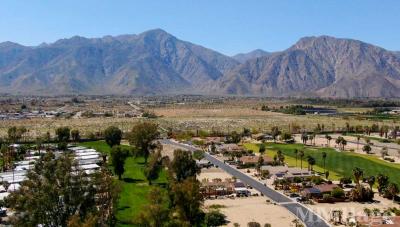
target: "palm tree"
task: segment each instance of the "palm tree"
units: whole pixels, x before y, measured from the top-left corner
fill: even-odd
[[[387,190],[392,198],[393,204],[395,199],[395,198],[398,193],[399,193],[399,189],[397,185],[398,184],[393,183],[389,183],[388,187],[387,185]]]
[[[360,138],[361,138],[358,134],[357,137],[357,151],[359,150],[359,146]]]
[[[380,195],[383,193],[386,188],[388,184],[388,178],[389,180],[388,176],[384,175],[380,173],[380,174],[377,175],[378,191]]]
[[[356,183],[357,185],[361,184],[359,182],[363,175],[363,170],[361,170],[361,169],[357,167],[353,169],[353,175]]]
[[[301,161],[301,170],[302,168],[302,160],[304,156],[304,151],[300,150],[299,152],[299,156]]]
[[[322,156],[324,168],[324,172],[326,172],[326,167],[325,162],[326,164],[327,153],[326,152],[322,152]]]
[[[309,155],[307,158],[308,165],[308,169],[312,171],[313,171],[313,165],[315,165],[316,161],[315,162],[315,158],[313,158],[313,157]]]
[[[294,150],[294,151],[296,162],[296,168],[297,166],[298,153],[299,153],[297,149]]]
[[[308,139],[308,135],[305,133],[304,132],[301,136],[301,138],[303,142],[303,144],[306,144]]]
[[[370,176],[369,178],[368,176],[367,182],[370,187],[371,191],[372,189],[372,188],[375,183],[375,177],[374,176]]]
[[[330,135],[326,134],[325,137],[327,141],[328,147],[330,147],[330,142],[332,138]]]
[[[363,210],[365,214],[367,217],[371,216],[371,212],[372,213],[370,209],[368,208],[364,208],[364,210]]]

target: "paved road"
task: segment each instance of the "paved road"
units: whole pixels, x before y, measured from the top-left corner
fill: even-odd
[[[239,179],[243,182],[251,186],[272,200],[281,205],[287,209],[295,215],[306,224],[307,227],[326,227],[331,226],[322,219],[314,213],[300,204],[294,201],[282,194],[264,185],[258,181],[251,177],[228,165],[219,160],[205,152],[205,158],[213,164]],[[177,146],[192,151],[197,149],[193,147],[185,144],[178,143],[170,140],[161,140],[161,143],[169,144]]]

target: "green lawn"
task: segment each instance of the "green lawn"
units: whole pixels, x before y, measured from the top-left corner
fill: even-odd
[[[135,226],[134,222],[143,207],[149,203],[147,197],[149,192],[152,187],[163,187],[167,182],[166,172],[162,171],[159,178],[150,186],[147,181],[144,175],[143,170],[145,166],[143,157],[128,157],[125,163],[125,172],[122,177],[121,184],[121,192],[118,204],[117,219],[118,221],[117,226]],[[111,149],[109,147],[104,141],[96,141],[92,142],[88,142],[80,143],[79,145],[95,149],[103,153],[109,153]],[[123,146],[128,148],[130,146]]]
[[[352,177],[352,170],[356,167],[361,168],[364,172],[364,176],[375,175],[379,173],[385,174],[389,176],[390,180],[400,185],[400,165],[386,162],[379,159],[373,156],[369,156],[365,155],[347,152],[338,152],[330,148],[314,148],[305,146],[302,144],[282,144],[266,143],[267,151],[268,149],[267,155],[273,155],[277,150],[281,150],[285,156],[285,160],[288,161],[289,165],[293,165],[293,160],[295,156],[294,149],[303,150],[306,156],[309,155],[313,156],[316,160],[316,170],[321,171],[323,166],[322,151],[327,152],[326,167],[330,174],[330,178],[336,179],[342,176]],[[245,144],[246,148],[258,151],[258,145],[252,144]],[[306,161],[303,161],[303,168],[307,166]]]

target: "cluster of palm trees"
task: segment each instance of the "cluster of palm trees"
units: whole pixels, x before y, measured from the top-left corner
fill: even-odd
[[[373,196],[373,186],[377,181],[378,187],[379,194],[387,198],[395,199],[396,195],[400,192],[396,183],[390,182],[388,176],[381,174],[376,175],[378,176],[370,176],[364,177],[364,171],[357,167],[353,169],[353,176],[356,184],[356,188],[351,192],[351,196],[352,200],[357,201],[365,201],[372,200]],[[360,183],[361,179],[370,186],[368,189],[364,188]]]
[[[336,145],[337,143],[339,147],[341,150],[344,150],[346,145],[347,145],[347,141],[341,136],[339,136],[335,141]]]
[[[302,150],[295,149],[294,151],[296,162],[296,168],[297,166],[298,158],[300,158],[300,166],[301,170],[303,167],[303,163],[302,165],[303,159],[305,155],[304,151]],[[311,155],[307,155],[306,158],[308,165],[308,170],[313,171],[313,167],[316,163],[316,159],[312,156]],[[325,163],[326,163],[327,154],[326,152],[322,152],[322,156],[324,168],[324,172],[326,173]]]

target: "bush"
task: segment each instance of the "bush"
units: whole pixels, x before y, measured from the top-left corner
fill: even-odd
[[[261,227],[261,224],[257,222],[250,222],[246,225],[249,227]]]
[[[205,215],[205,221],[206,225],[211,227],[224,225],[226,222],[225,218],[227,217],[219,211],[217,210],[213,210],[209,212]]]
[[[343,184],[351,184],[352,183],[352,179],[349,177],[344,177],[340,178],[340,183]]]
[[[338,187],[336,188],[334,188],[331,192],[331,196],[335,198],[342,198],[346,195],[345,194],[344,190]]]
[[[390,162],[394,162],[396,161],[392,158],[386,157],[383,159]]]

